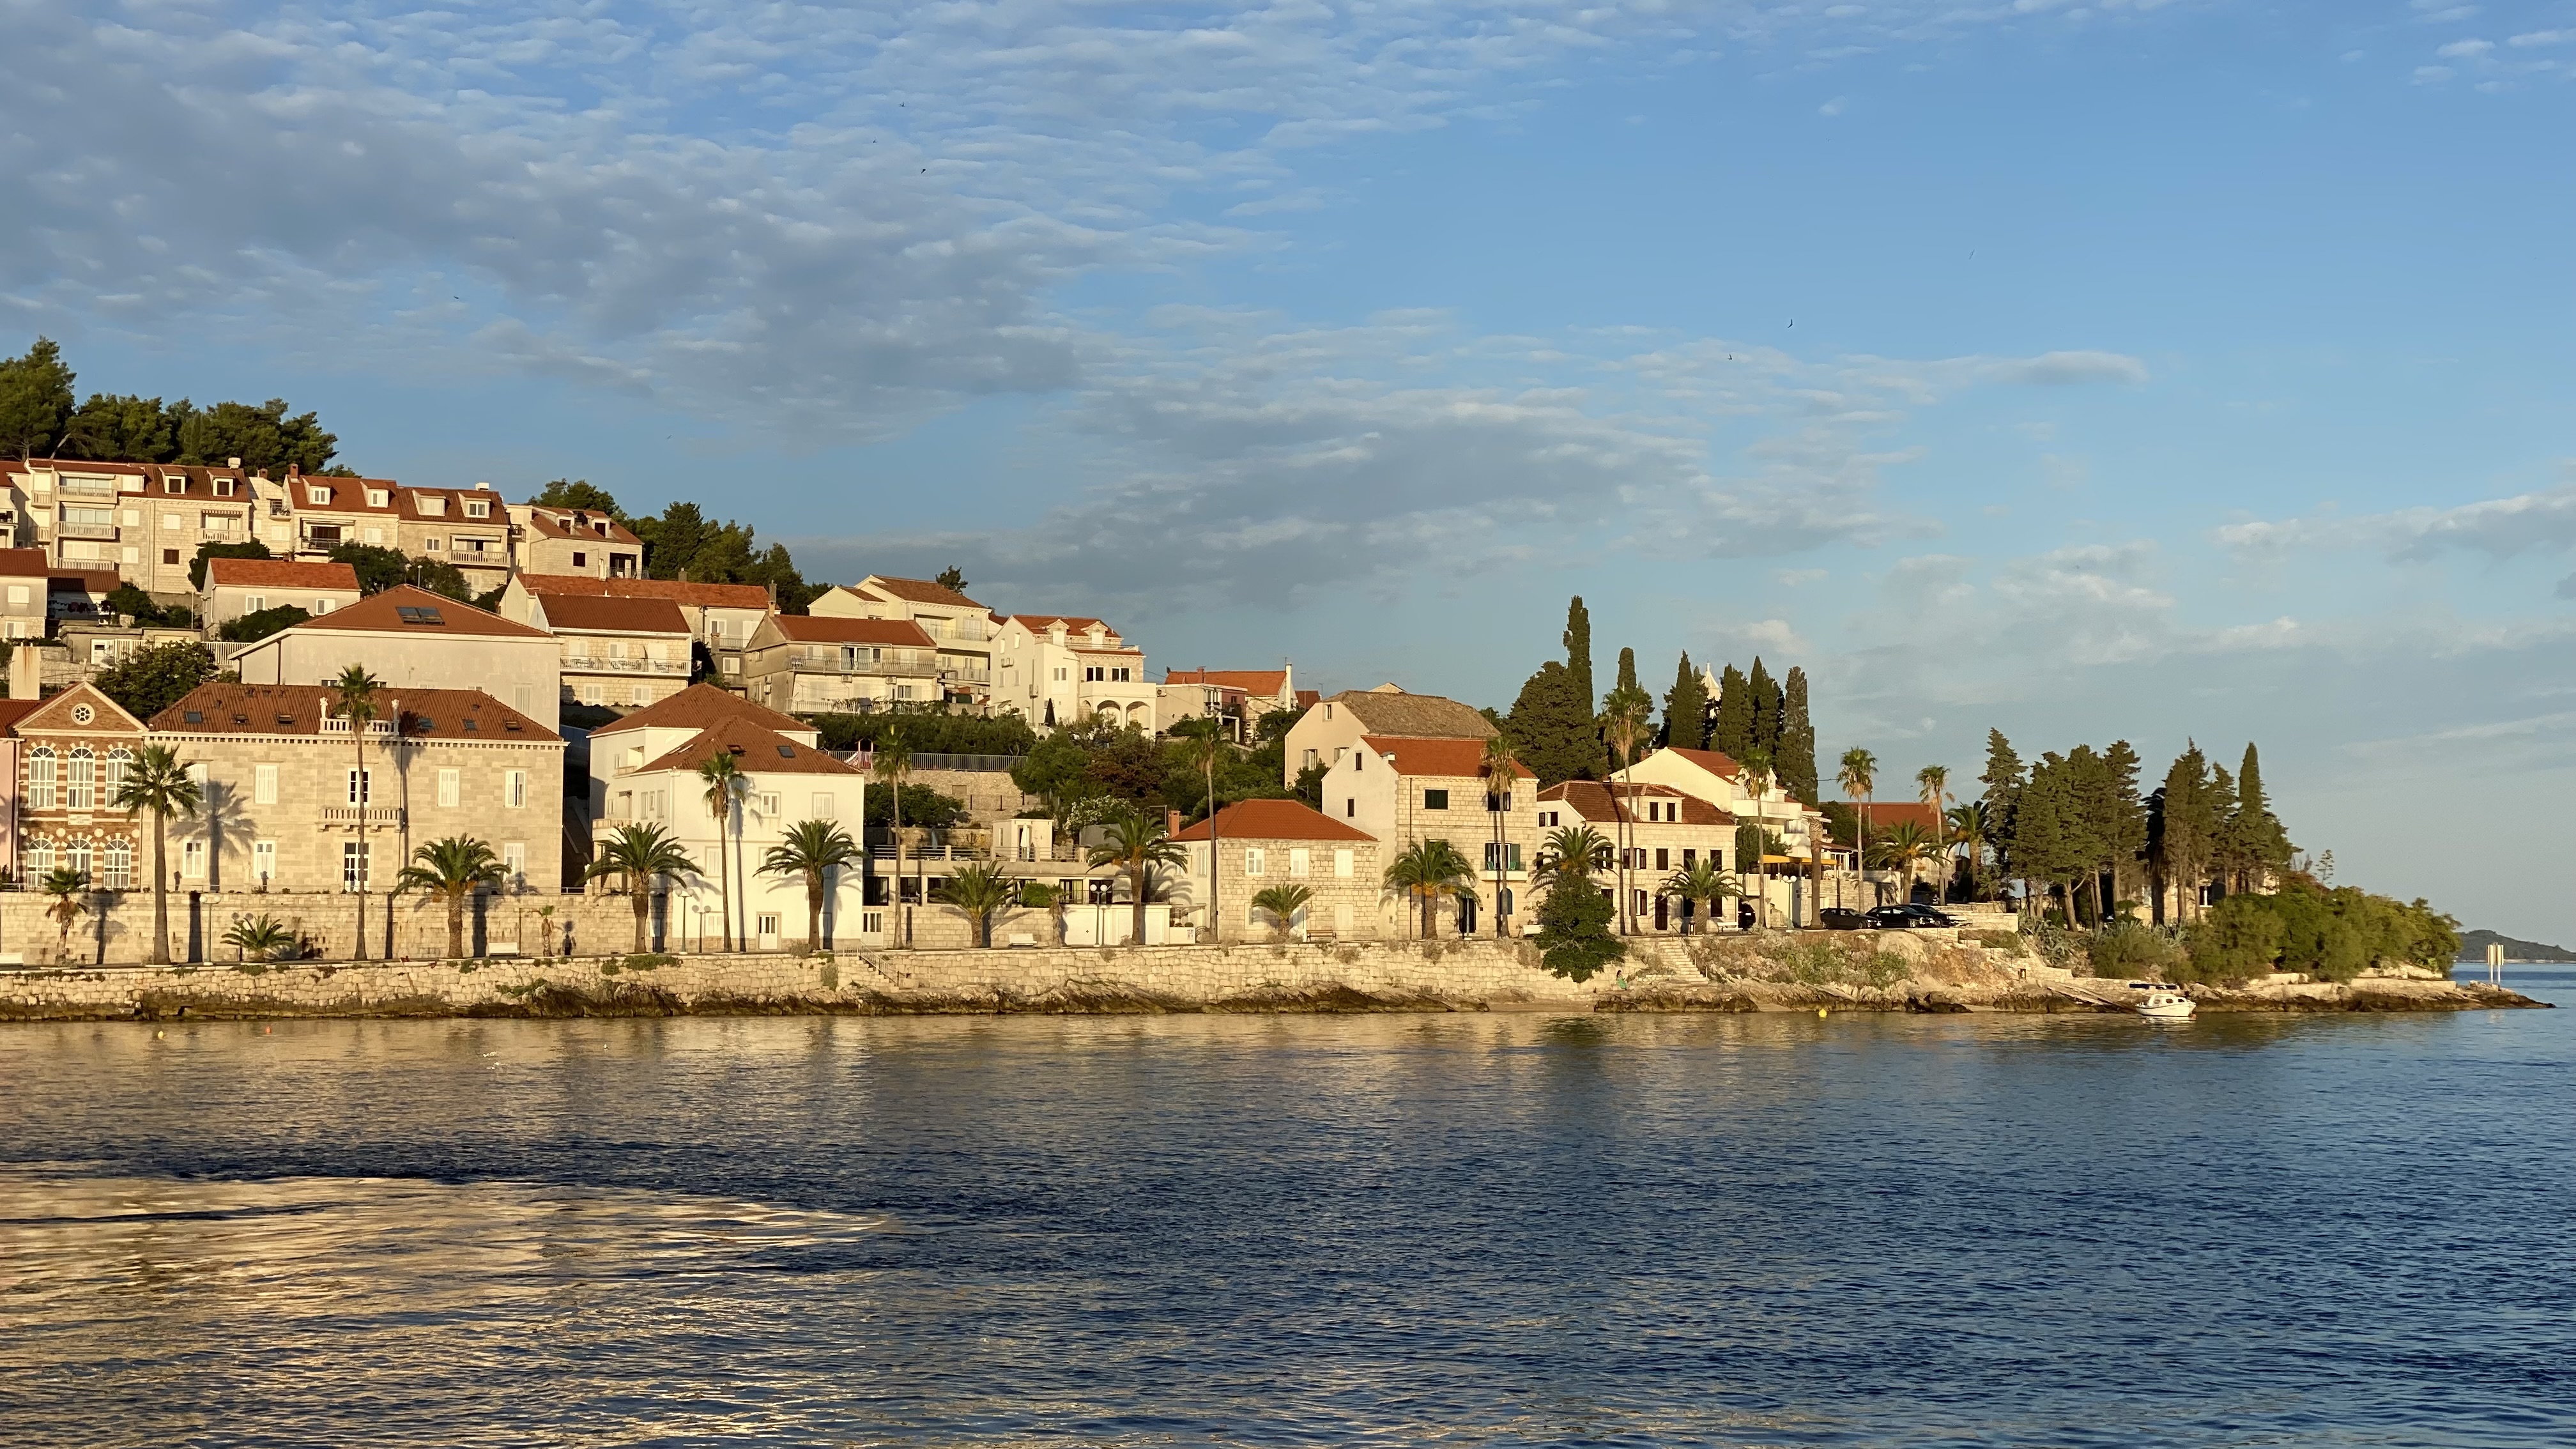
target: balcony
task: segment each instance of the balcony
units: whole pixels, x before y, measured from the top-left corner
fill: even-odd
[[[116,541],[119,537],[119,530],[115,524],[81,523],[65,521],[55,524],[54,534],[57,538],[105,541]]]
[[[937,673],[943,681],[950,683],[989,686],[992,681],[992,670],[941,666]]]
[[[344,715],[324,714],[319,722],[320,734],[348,737],[353,734],[349,718]],[[368,722],[367,733],[371,736],[391,737],[394,729],[393,721],[385,718],[379,718]]]
[[[791,667],[795,673],[837,676],[865,676],[927,679],[943,673],[935,664],[891,657],[882,652],[873,660],[856,659],[837,653],[815,652],[792,657]]]
[[[366,828],[404,828],[407,824],[407,813],[401,806],[368,806],[364,811]],[[361,810],[357,806],[325,806],[320,808],[322,824],[358,826]]]
[[[691,663],[685,659],[678,660],[568,655],[562,660],[561,668],[564,673],[602,673],[628,675],[684,677],[691,672]]]

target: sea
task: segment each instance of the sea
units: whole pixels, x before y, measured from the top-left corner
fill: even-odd
[[[916,1445],[2533,1446],[2576,1442],[2576,1010],[2214,1017],[1413,1015],[215,1022],[0,1025],[0,1444],[39,1446],[519,1446]],[[2507,984],[2576,1007],[2576,973],[2511,967]]]

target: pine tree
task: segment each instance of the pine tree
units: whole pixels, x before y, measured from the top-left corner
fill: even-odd
[[[2052,753],[2043,756],[2016,794],[2015,870],[2035,887],[2043,911],[2055,885],[2069,882],[2068,919],[2073,924],[2072,883],[2084,866],[2070,826],[2071,804],[2063,759]]]
[[[1811,806],[1821,805],[1819,772],[1815,752],[1815,734],[1809,715],[1808,681],[1801,667],[1792,667],[1786,679],[1780,747],[1775,757],[1777,769],[1786,789],[1795,798]]]
[[[2109,772],[2102,757],[2088,745],[2079,745],[2070,751],[2060,768],[2067,792],[2064,835],[2072,913],[2074,887],[2083,887],[2091,896],[2094,924],[2102,923],[2105,915],[2101,876],[2112,856],[2115,809]]]
[[[1565,666],[1571,675],[1588,712],[1593,708],[1596,699],[1591,647],[1591,629],[1587,609],[1581,596],[1574,596],[1570,602],[1567,625],[1561,640],[1566,652]]]
[[[2206,877],[2212,849],[2211,785],[2206,760],[2195,744],[2190,742],[2185,752],[2174,760],[2159,791],[2155,828],[2154,858],[2162,886],[2174,890],[2177,919],[2188,918],[2197,907],[2199,890]]]
[[[1756,655],[1748,680],[1748,691],[1753,720],[1751,746],[1761,751],[1777,762],[1783,704],[1782,691],[1769,674],[1761,658]]]
[[[2021,758],[2000,731],[1990,728],[1985,769],[1979,778],[1986,788],[1982,798],[1988,810],[1989,845],[1995,857],[1998,880],[2008,879],[2018,874],[2015,844],[2015,811],[2026,780]]]
[[[1700,673],[1685,650],[1680,656],[1674,687],[1665,694],[1665,718],[1664,743],[1671,748],[1697,749],[1704,746],[1708,729],[1709,703]]]
[[[1550,660],[1525,682],[1502,729],[1519,751],[1524,764],[1536,773],[1542,786],[1572,779],[1598,778],[1601,753],[1589,699],[1579,691],[1572,674],[1561,662]]]
[[[2236,781],[2224,767],[2212,764],[2208,795],[2211,835],[2207,871],[2221,897],[2234,893],[2239,859],[2231,828],[2238,810]]]
[[[75,373],[62,361],[59,345],[40,335],[22,357],[0,358],[0,451],[25,459],[49,453],[73,412]]]
[[[1750,685],[1746,676],[1730,662],[1722,672],[1712,738],[1713,747],[1740,763],[1756,746]]]
[[[2139,792],[2140,758],[2132,745],[2125,740],[2116,740],[2103,755],[2109,781],[2107,830],[2114,903],[2131,898],[2130,887],[2139,880],[2147,844],[2147,813]]]

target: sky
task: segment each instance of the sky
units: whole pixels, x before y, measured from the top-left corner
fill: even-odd
[[[444,9],[0,0],[0,171],[17,215],[0,232],[0,351],[53,335],[90,388],[318,408],[352,466],[423,485],[589,478],[638,512],[684,497],[790,544],[809,579],[963,569],[988,605],[1106,615],[1159,666],[1295,667],[1301,685],[1402,684],[1505,709],[1584,596],[1604,682],[1622,645],[1660,694],[1679,658],[1808,670],[1822,755],[1867,746],[1896,792],[1926,762],[1975,776],[1992,727],[2025,755],[2129,738],[2155,775],[2191,739],[2229,764],[2256,741],[2279,814],[2340,883],[2431,900],[2473,925],[2575,942],[2576,399],[2576,0],[2236,0],[1334,3],[492,4]]]

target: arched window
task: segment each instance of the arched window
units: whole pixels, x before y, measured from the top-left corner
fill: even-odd
[[[88,811],[96,808],[96,761],[92,750],[84,745],[71,750],[67,762],[65,798],[66,808],[76,812]]]
[[[84,839],[76,839],[70,842],[65,853],[65,864],[72,870],[86,877],[93,877],[93,852],[91,843]]]
[[[30,810],[49,810],[55,808],[58,761],[54,750],[48,746],[39,746],[28,756],[27,805]]]
[[[118,747],[107,754],[101,786],[101,797],[104,804],[112,806],[125,778],[126,772],[134,756],[128,748]]]
[[[133,888],[134,849],[130,841],[111,841],[104,850],[104,878],[102,883],[108,890],[128,890]]]

